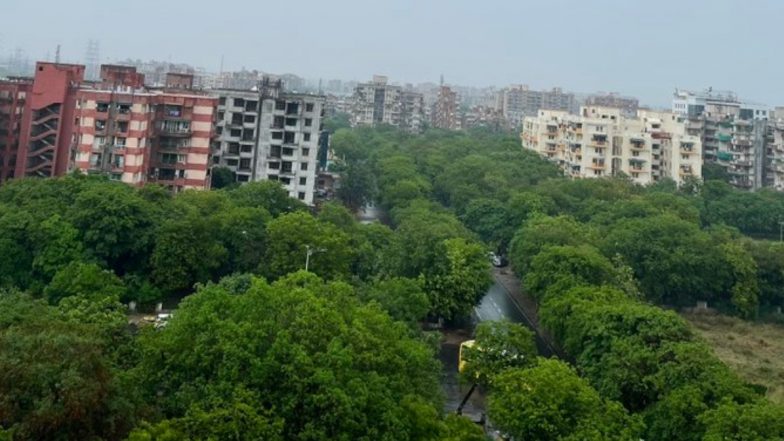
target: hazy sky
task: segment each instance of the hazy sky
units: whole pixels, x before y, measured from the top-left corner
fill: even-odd
[[[292,72],[309,78],[367,79],[374,73],[386,74],[395,82],[437,82],[441,72],[449,83],[480,86],[523,83],[539,89],[557,86],[576,92],[613,91],[636,96],[651,105],[668,105],[674,87],[732,89],[748,99],[773,105],[784,104],[784,87],[782,83],[784,0],[473,0],[409,0],[387,1],[363,0],[155,0],[2,0],[2,35],[6,52],[20,45],[32,59],[53,55],[57,44],[62,44],[62,60],[82,62],[89,37],[100,40],[102,58],[172,59],[219,71],[221,55],[225,56],[225,69],[253,68],[276,73]]]

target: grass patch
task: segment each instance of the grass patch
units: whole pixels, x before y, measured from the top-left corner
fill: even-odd
[[[694,327],[697,333],[712,346],[717,356],[746,381],[767,386],[769,400],[784,405],[784,326],[775,324],[755,323],[721,315],[691,314],[682,314]]]

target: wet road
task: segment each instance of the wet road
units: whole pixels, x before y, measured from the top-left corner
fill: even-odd
[[[506,320],[524,325],[534,332],[537,348],[540,356],[549,357],[553,356],[553,351],[545,341],[537,334],[530,321],[521,309],[510,296],[506,290],[500,283],[496,282],[489,289],[479,305],[473,308],[478,321],[489,321]]]

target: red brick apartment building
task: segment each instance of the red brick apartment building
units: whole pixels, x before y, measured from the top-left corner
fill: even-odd
[[[149,88],[144,85],[144,76],[131,67],[107,65],[101,66],[101,80],[97,82],[84,82],[84,66],[49,63],[38,63],[20,124],[14,174],[0,174],[0,180],[18,176],[59,176],[74,168],[89,173],[104,173],[112,179],[139,186],[149,183],[159,183],[176,191],[187,189],[204,189],[209,187],[210,142],[213,136],[213,123],[217,99],[192,89],[193,79],[189,75],[171,74],[164,88]],[[0,94],[11,87],[12,80],[0,81]],[[4,104],[0,98],[0,128],[5,114]],[[6,155],[13,156],[13,147],[9,145]]]

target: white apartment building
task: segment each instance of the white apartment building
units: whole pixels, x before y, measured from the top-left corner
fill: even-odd
[[[577,112],[578,108],[577,102],[574,94],[566,92],[559,88],[554,88],[549,91],[542,91],[532,90],[526,85],[513,85],[502,90],[499,94],[498,104],[506,118],[513,127],[519,127],[524,117],[536,116],[540,110],[556,110],[570,112]]]
[[[326,98],[320,95],[300,94],[283,92],[281,81],[264,80],[255,91],[225,89],[214,91],[219,96],[216,126],[217,138],[213,145],[213,164],[230,168],[235,174],[238,182],[269,180],[279,181],[293,198],[297,198],[309,205],[313,205],[318,164],[317,159]]]
[[[701,143],[699,137],[686,134],[685,125],[677,115],[667,112],[640,111],[635,119],[623,117],[621,109],[593,106],[581,107],[578,116],[564,111],[540,110],[537,116],[524,118],[521,136],[523,147],[537,152],[560,165],[568,177],[583,178],[626,175],[639,184],[649,184],[664,178],[670,178],[680,184],[688,177],[701,178]]]
[[[722,165],[730,176],[730,183],[738,188],[752,190],[768,187],[780,188],[780,182],[784,181],[784,172],[780,166],[784,159],[784,152],[779,150],[781,125],[775,121],[776,117],[772,109],[767,106],[743,101],[731,92],[720,92],[710,89],[697,93],[678,89],[674,92],[672,105],[673,111],[688,119],[687,124],[687,132],[702,139],[704,162]]]

